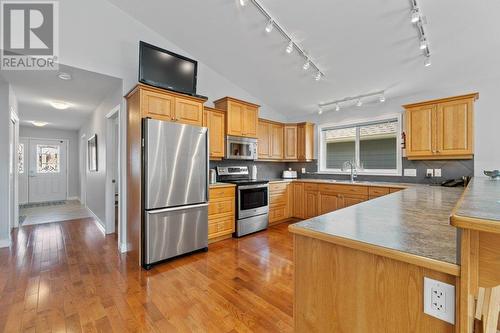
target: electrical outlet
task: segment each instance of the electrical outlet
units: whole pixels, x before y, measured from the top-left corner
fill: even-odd
[[[441,171],[441,169],[434,169],[434,177],[440,177],[442,176]]]
[[[426,178],[430,178],[434,176],[434,170],[432,169],[427,169],[426,174]]]
[[[301,173],[304,174],[306,173],[306,168],[301,168]]]
[[[404,169],[404,176],[411,177],[416,177],[417,173],[416,169]]]
[[[424,313],[452,324],[455,324],[455,286],[439,281],[424,277]]]

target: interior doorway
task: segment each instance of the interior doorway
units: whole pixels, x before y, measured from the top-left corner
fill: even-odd
[[[120,187],[121,181],[120,164],[120,149],[121,145],[120,138],[120,121],[121,119],[120,106],[119,104],[106,115],[106,229],[106,234],[116,233],[119,241],[121,235],[120,228]],[[120,240],[117,245],[120,246]]]

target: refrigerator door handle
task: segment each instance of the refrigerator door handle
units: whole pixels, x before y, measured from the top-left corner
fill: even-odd
[[[208,177],[210,166],[210,147],[209,140],[210,136],[209,135],[209,130],[207,126],[205,134],[206,138],[206,156],[207,172],[206,191],[206,200],[208,203],[209,199],[209,177]]]
[[[160,214],[170,212],[182,210],[185,210],[199,208],[203,207],[208,206],[208,203],[205,203],[201,204],[191,205],[185,206],[181,206],[169,208],[154,210],[148,210],[147,213],[152,215],[156,214]]]

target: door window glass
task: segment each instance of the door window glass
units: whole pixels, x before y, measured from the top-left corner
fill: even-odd
[[[60,146],[56,145],[37,145],[37,173],[60,173]]]
[[[19,174],[23,174],[24,172],[24,162],[25,164],[24,155],[24,144],[22,143],[18,145],[17,155],[18,153],[18,170]]]

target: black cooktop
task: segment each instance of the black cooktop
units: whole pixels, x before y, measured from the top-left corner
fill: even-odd
[[[223,180],[222,178],[221,182],[225,182],[243,186],[246,185],[252,185],[267,184],[270,182],[267,180],[253,180],[249,179],[231,180]]]

